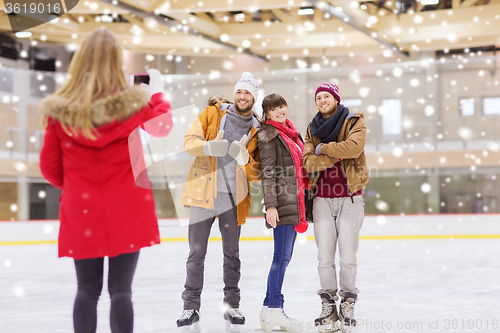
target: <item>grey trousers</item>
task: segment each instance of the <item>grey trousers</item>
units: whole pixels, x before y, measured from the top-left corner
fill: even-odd
[[[190,207],[190,220],[188,228],[188,238],[190,250],[186,265],[187,276],[182,295],[185,310],[194,309],[199,311],[201,303],[201,293],[203,288],[204,274],[204,266],[210,232],[212,226],[215,220],[217,214],[219,227],[222,239],[223,255],[224,255],[223,262],[224,302],[231,308],[239,308],[240,298],[240,290],[238,286],[240,278],[239,240],[241,227],[237,224],[237,208],[233,207],[228,193],[218,192],[214,205],[215,209],[207,209],[196,207]]]
[[[356,287],[357,261],[357,254],[359,242],[359,232],[362,226],[364,217],[364,203],[362,195],[353,197],[354,203],[352,202],[350,197],[340,198],[323,198],[317,197],[313,199],[314,233],[316,243],[318,247],[318,259],[319,263],[318,268],[321,289],[317,292],[319,294],[327,292],[334,296],[335,300],[338,300],[337,291],[338,291],[335,261],[336,248],[338,243],[340,268],[339,281],[340,290],[338,294],[343,299],[351,297],[356,300],[359,291]]]

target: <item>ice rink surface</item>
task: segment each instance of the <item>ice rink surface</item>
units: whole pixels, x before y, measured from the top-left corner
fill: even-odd
[[[500,239],[414,239],[409,240],[361,240],[358,255],[358,285],[360,293],[355,312],[359,325],[353,332],[500,332],[500,311],[498,305],[500,294]],[[28,246],[0,246],[0,333],[39,333],[72,332],[72,307],[76,289],[75,273],[72,258],[57,259],[57,245],[32,245]],[[188,252],[188,242],[167,242],[142,250],[133,286],[133,298],[135,310],[135,332],[178,332],[175,322],[182,312],[181,294],[185,277],[185,262]],[[285,311],[289,316],[304,323],[303,332],[317,332],[312,322],[321,313],[320,300],[316,293],[320,283],[317,275],[316,246],[314,241],[299,240],[296,244],[295,251],[284,281]],[[272,257],[272,241],[242,241],[240,251],[242,263],[241,294],[241,309],[246,316],[247,322],[241,332],[261,332],[258,318],[265,292],[266,280]],[[202,296],[201,321],[202,331],[208,333],[224,332],[224,321],[222,317],[222,251],[220,242],[212,241],[209,246],[205,268],[205,284]],[[98,332],[109,332],[109,297],[105,286],[98,308]]]

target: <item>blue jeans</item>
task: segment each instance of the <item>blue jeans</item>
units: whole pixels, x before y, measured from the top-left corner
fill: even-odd
[[[284,226],[279,226],[273,229],[274,241],[274,251],[272,264],[268,276],[266,296],[262,305],[272,308],[283,308],[284,298],[281,292],[286,269],[291,259],[295,241],[297,234],[293,225],[282,225]]]

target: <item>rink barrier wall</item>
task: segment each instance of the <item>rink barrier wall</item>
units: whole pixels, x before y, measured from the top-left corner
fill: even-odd
[[[396,240],[437,239],[500,239],[500,235],[431,235],[425,236],[360,236],[359,240]],[[0,246],[9,246],[32,245],[41,245],[58,244],[57,240],[53,241],[24,241],[4,242],[0,242]],[[239,239],[242,241],[272,241],[274,237],[244,237]],[[189,238],[162,238],[160,242],[187,242]],[[220,242],[222,238],[218,237],[210,237],[208,242]],[[316,238],[309,236],[305,240],[312,241]]]
[[[500,214],[432,214],[416,215],[366,215],[360,234],[360,240],[399,240],[404,239],[408,240],[427,239],[477,239],[500,238]],[[59,224],[58,220],[30,220],[26,221],[0,221],[0,246],[38,245],[45,244],[57,244]],[[188,219],[175,219],[159,219],[160,234],[162,242],[187,242],[187,227]],[[242,226],[241,241],[272,241],[272,230],[265,227],[263,217],[252,217],[247,219],[247,223]],[[314,240],[313,228],[311,224],[305,234],[298,234],[299,240]],[[219,229],[215,226],[211,230],[210,241],[215,242],[221,241]]]

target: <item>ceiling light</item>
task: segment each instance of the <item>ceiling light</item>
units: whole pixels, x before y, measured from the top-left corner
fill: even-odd
[[[16,37],[21,38],[28,38],[32,36],[32,33],[28,31],[22,31],[20,32],[16,32],[15,35]]]
[[[422,0],[420,1],[421,5],[435,5],[439,3],[439,0]]]
[[[299,14],[297,15],[313,15],[314,13],[314,9],[312,8],[302,8],[304,9],[299,9],[297,13]]]
[[[245,14],[243,13],[238,13],[240,14],[235,14],[234,17],[235,20],[239,22],[244,22],[245,20]]]

